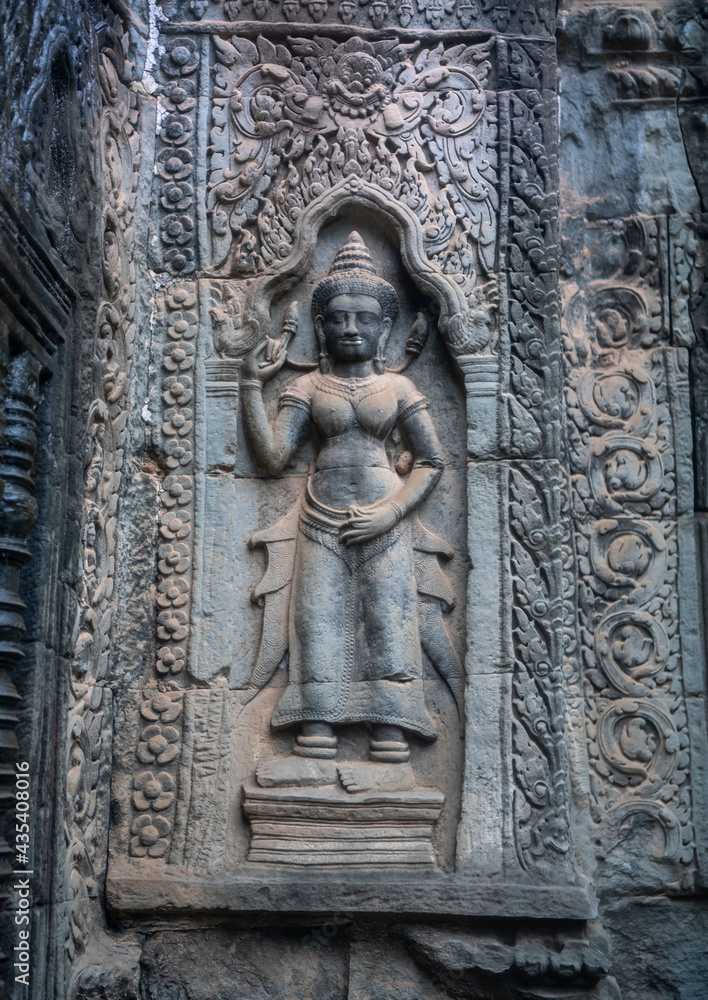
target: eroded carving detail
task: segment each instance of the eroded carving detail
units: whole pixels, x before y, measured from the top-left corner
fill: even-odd
[[[525,0],[518,3],[501,3],[497,0],[357,0],[245,0],[223,0],[223,16],[228,20],[282,21],[321,24],[324,31],[328,24],[357,24],[377,28],[414,25],[434,28],[493,28],[499,31],[516,30],[529,35],[553,31],[553,13],[551,5]],[[190,5],[196,17],[202,17],[208,6],[206,0],[194,0]]]
[[[687,404],[676,376],[676,349],[661,346],[669,320],[655,259],[665,273],[669,261],[656,252],[661,229],[655,220],[621,220],[595,237],[592,231],[584,238],[595,243],[594,272],[602,278],[570,285],[565,319],[567,372],[566,381],[568,451],[578,573],[579,638],[584,670],[586,724],[591,775],[593,832],[600,857],[610,866],[638,821],[659,831],[659,841],[646,849],[646,862],[678,865],[671,877],[686,881],[693,857],[690,790],[688,780],[689,748],[678,623],[677,571],[675,429]],[[633,250],[648,240],[654,251],[647,260]],[[642,876],[660,880],[668,876],[655,873]]]
[[[509,123],[510,160],[509,165],[510,204],[507,270],[510,366],[508,395],[511,452],[519,456],[557,455],[560,441],[560,408],[555,389],[560,371],[558,340],[560,309],[557,288],[557,176],[556,139],[551,127],[552,117],[544,108],[545,97],[534,91],[502,95],[502,115]]]
[[[539,461],[533,464],[511,468],[509,484],[510,496],[511,559],[514,591],[513,633],[516,661],[513,698],[514,732],[515,817],[518,825],[517,850],[522,868],[552,876],[570,861],[570,835],[568,815],[568,782],[565,737],[565,710],[561,664],[561,634],[562,620],[559,488],[558,465]]]

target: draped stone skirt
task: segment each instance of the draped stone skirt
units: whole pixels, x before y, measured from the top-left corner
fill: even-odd
[[[339,532],[348,512],[321,505],[308,487],[301,510],[296,545],[288,619],[289,681],[272,715],[272,726],[281,727],[304,721],[339,723],[367,722],[396,725],[432,740],[436,736],[424,702],[416,578],[410,526],[405,520],[377,539],[347,548],[339,540]],[[396,485],[382,504],[393,495],[399,483],[395,473]]]

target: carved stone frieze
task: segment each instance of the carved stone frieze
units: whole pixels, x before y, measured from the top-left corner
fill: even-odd
[[[708,796],[705,633],[708,620],[708,173],[705,159],[708,8],[695,0],[8,0],[0,9],[0,805],[1,874],[11,872],[15,746],[21,749],[31,827],[14,852],[30,878],[29,897],[10,882],[0,892],[0,964],[28,948],[32,997],[71,1000],[217,996],[326,1000],[543,1000],[695,1000],[706,995],[699,896],[708,886]],[[3,997],[28,992],[1,967]],[[29,898],[28,939],[12,918]]]
[[[210,22],[217,22],[220,29],[254,27],[260,24],[276,24],[281,27],[316,27],[322,32],[350,28],[368,29],[370,35],[378,29],[418,30],[457,29],[507,32],[547,38],[554,31],[555,7],[546,0],[523,0],[519,3],[495,0],[233,0],[192,0],[188,6],[174,0],[164,5],[167,15],[186,27],[195,27],[184,22],[189,18],[210,28]]]
[[[194,395],[195,342],[198,321],[196,284],[192,282],[171,283],[162,298],[166,333],[162,353],[162,458],[164,473],[160,488],[159,541],[157,553],[156,648],[153,675],[144,689],[140,708],[141,722],[133,781],[132,805],[136,813],[131,824],[130,854],[135,857],[163,858],[169,854],[176,800],[176,776],[181,748],[184,671],[189,649],[194,501]]]
[[[211,267],[235,276],[253,274],[291,254],[294,228],[305,207],[324,192],[354,177],[380,187],[390,199],[403,202],[415,213],[423,230],[426,255],[459,281],[472,278],[471,285],[488,281],[494,268],[496,235],[496,115],[484,88],[490,68],[490,43],[430,49],[393,40],[369,42],[354,38],[339,43],[327,38],[290,38],[286,47],[259,37],[256,44],[245,39],[222,40],[214,36],[217,69],[214,94],[209,206],[211,213]]]
[[[514,590],[513,632],[516,662],[513,686],[515,809],[520,832],[516,843],[522,867],[554,878],[572,861],[568,811],[567,762],[563,681],[561,666],[562,622],[559,481],[558,465],[538,460],[527,465],[512,466],[509,479],[512,583]]]
[[[196,266],[197,240],[196,203],[196,137],[195,133],[199,56],[199,43],[195,38],[176,36],[168,39],[159,62],[160,71],[165,82],[160,91],[161,109],[159,138],[160,144],[155,166],[161,182],[158,194],[160,211],[159,222],[159,246],[153,252],[157,266],[174,276],[185,276],[194,272]]]
[[[507,370],[509,445],[512,454],[522,456],[557,455],[560,437],[560,410],[557,392],[560,364],[558,347],[559,313],[560,306],[557,288],[558,249],[557,222],[557,139],[553,116],[549,114],[551,96],[534,91],[522,91],[502,96],[508,150],[508,186],[506,270],[506,286],[502,311],[502,329],[508,323],[508,345],[501,345]]]

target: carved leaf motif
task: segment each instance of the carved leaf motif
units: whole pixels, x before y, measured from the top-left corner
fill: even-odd
[[[304,206],[352,176],[374,183],[414,210],[423,225],[428,255],[451,273],[465,274],[472,288],[477,273],[490,274],[494,267],[496,216],[495,126],[493,109],[488,107],[480,82],[488,70],[489,44],[422,50],[412,63],[408,55],[417,47],[388,40],[371,43],[355,38],[340,44],[328,38],[289,39],[288,51],[261,38],[249,69],[228,68],[228,80],[214,97],[213,147],[209,202],[212,219],[213,266],[227,268],[231,274],[252,274],[290,255],[295,224]],[[475,329],[481,345],[483,326]],[[470,339],[470,350],[479,349]]]
[[[561,580],[559,540],[550,529],[555,520],[557,481],[542,470],[540,463],[538,468],[513,469],[510,475],[513,586],[515,595],[513,635],[517,662],[514,677],[514,771],[518,788],[515,801],[518,829],[517,848],[523,868],[550,871],[569,854],[570,842],[567,809],[567,764],[565,746],[563,679],[559,668]]]

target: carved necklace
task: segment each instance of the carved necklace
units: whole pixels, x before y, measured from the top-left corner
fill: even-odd
[[[349,397],[354,396],[375,383],[383,388],[383,384],[379,381],[384,377],[376,373],[363,377],[342,378],[331,374],[324,374],[320,373],[317,380],[317,387],[326,392],[330,392],[337,395]]]

